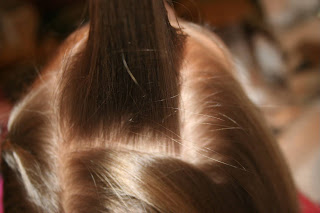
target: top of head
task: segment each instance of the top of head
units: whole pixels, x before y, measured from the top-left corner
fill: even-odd
[[[8,141],[4,145],[2,166],[5,180],[5,212],[122,212],[126,211],[177,212],[297,212],[294,189],[286,167],[272,138],[260,120],[258,114],[234,78],[231,60],[221,41],[203,27],[177,19],[169,12],[170,24],[163,2],[156,0],[141,0],[136,5],[134,0],[98,1],[91,0],[90,4],[91,24],[78,30],[68,39],[23,100],[15,108],[10,116]],[[18,193],[13,197],[9,193],[12,189]]]

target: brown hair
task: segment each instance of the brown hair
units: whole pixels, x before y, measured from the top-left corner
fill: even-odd
[[[8,138],[2,147],[3,151],[4,199],[5,212],[189,212],[298,212],[295,191],[290,175],[274,141],[260,120],[258,114],[233,77],[231,64],[227,54],[213,35],[198,26],[181,21],[181,28],[172,27],[176,22],[169,23],[163,0],[90,0],[90,28],[88,36],[84,27],[69,38],[56,58],[30,92],[10,115]]]

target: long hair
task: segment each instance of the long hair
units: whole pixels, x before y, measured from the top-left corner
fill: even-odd
[[[217,39],[211,33],[196,25],[182,21],[169,20],[163,0],[90,0],[90,25],[77,31],[65,42],[57,56],[32,88],[30,92],[12,112],[8,126],[8,136],[2,147],[2,168],[4,179],[4,200],[5,212],[48,212],[52,213],[75,212],[263,212],[298,212],[295,190],[289,173],[276,144],[259,118],[259,114],[233,77],[233,69],[228,54]]]

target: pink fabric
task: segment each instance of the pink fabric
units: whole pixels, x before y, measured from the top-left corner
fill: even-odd
[[[0,91],[0,143],[2,142],[6,135],[7,131],[7,123],[9,115],[9,113],[12,107],[10,103],[5,99],[3,94],[1,90]],[[4,212],[3,207],[3,179],[0,175],[0,213],[2,213]],[[1,163],[1,159],[0,157],[0,161]],[[0,152],[1,154],[1,149]]]
[[[1,176],[0,179],[0,213],[1,213],[5,212],[3,210],[3,180]]]
[[[301,207],[301,212],[304,213],[320,213],[320,205],[318,205],[314,203],[305,196],[303,194],[299,193],[299,200]]]

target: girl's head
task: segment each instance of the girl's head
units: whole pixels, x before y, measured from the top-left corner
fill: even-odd
[[[256,110],[251,104],[234,78],[232,65],[228,54],[219,40],[202,27],[176,19],[169,20],[162,0],[90,0],[90,24],[75,32],[66,42],[23,100],[15,108],[10,116],[8,137],[2,146],[2,166],[4,178],[4,203],[6,212],[203,212],[297,212],[294,187],[286,167],[272,138],[258,117]]]

